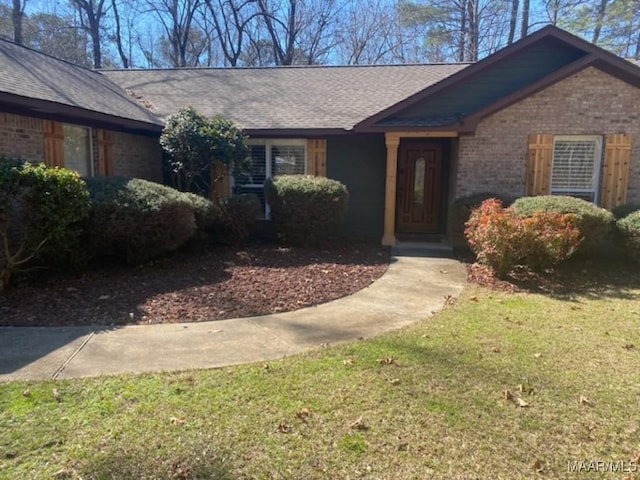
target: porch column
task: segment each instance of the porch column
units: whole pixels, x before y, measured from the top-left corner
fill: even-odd
[[[397,133],[391,132],[385,132],[385,138],[387,155],[386,160],[386,176],[385,199],[384,232],[382,240],[382,244],[386,246],[392,246],[396,244],[395,229],[396,188],[397,164],[397,160],[400,137]]]

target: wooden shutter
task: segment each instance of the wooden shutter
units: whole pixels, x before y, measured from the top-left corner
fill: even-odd
[[[217,162],[213,162],[211,168],[211,177],[212,185],[210,197],[212,201],[219,203],[229,198],[230,192],[230,183],[229,168],[224,164]]]
[[[113,174],[113,145],[112,132],[102,129],[98,129],[97,132],[98,165],[98,175],[108,176]]]
[[[44,162],[49,167],[60,167],[64,166],[64,142],[63,123],[50,120],[43,120],[44,140]]]
[[[630,160],[631,154],[631,140],[630,136],[622,134],[606,135],[605,153],[602,173],[601,190],[599,205],[607,209],[611,209],[626,202]]]
[[[323,139],[307,139],[307,167],[306,171],[308,175],[321,176],[326,177],[326,145],[327,141]]]
[[[548,195],[550,191],[550,184],[552,164],[553,146],[553,135],[545,134],[533,134],[529,136],[526,192],[527,195]]]

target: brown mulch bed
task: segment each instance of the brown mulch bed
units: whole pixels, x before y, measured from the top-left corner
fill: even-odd
[[[0,294],[0,325],[34,326],[39,325],[111,325],[192,322],[261,315],[294,310],[328,301],[351,294],[371,284],[387,270],[389,259],[389,250],[373,244],[332,244],[317,248],[282,248],[275,246],[250,246],[239,248],[213,246],[190,252],[180,252],[152,263],[134,268],[118,266],[103,267],[80,275],[45,279],[9,288]]]
[[[632,262],[623,258],[601,259],[596,261],[582,257],[574,258],[554,268],[541,272],[534,272],[523,267],[516,267],[506,278],[498,278],[488,266],[473,262],[473,258],[466,256],[458,258],[465,264],[467,271],[467,280],[471,283],[492,289],[511,293],[520,292],[528,292],[539,293],[559,297],[569,297],[576,294],[597,296],[601,296],[607,292],[612,295],[619,296],[626,296],[629,289],[640,289],[640,272],[637,266]]]

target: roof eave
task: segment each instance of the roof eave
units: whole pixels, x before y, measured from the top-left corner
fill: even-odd
[[[0,106],[6,111],[14,113],[48,119],[63,121],[70,123],[81,123],[109,129],[148,134],[159,134],[163,128],[163,124],[159,119],[155,122],[139,120],[111,115],[83,108],[35,98],[21,96],[0,91]]]
[[[306,138],[327,136],[340,135],[344,135],[350,133],[349,130],[342,128],[244,128],[243,130],[249,137],[264,138],[270,137],[275,138],[281,138],[285,137],[294,138]]]

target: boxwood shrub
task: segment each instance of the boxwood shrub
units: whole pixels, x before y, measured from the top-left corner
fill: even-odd
[[[43,164],[26,163],[20,160],[0,158],[0,289],[9,283],[10,277],[16,272],[25,267],[43,266],[66,267],[70,264],[80,241],[82,222],[89,213],[88,195],[85,183],[76,172],[62,168],[48,168]]]
[[[527,217],[536,212],[543,211],[559,213],[570,213],[576,216],[580,232],[583,237],[583,241],[579,249],[580,253],[589,255],[597,253],[603,248],[606,240],[610,240],[615,227],[615,218],[611,212],[585,200],[573,197],[548,195],[544,196],[521,197],[513,202],[512,207],[518,215]]]
[[[613,208],[612,213],[616,219],[621,219],[636,211],[640,210],[640,205],[632,204],[623,204]]]
[[[262,206],[258,197],[254,194],[245,193],[243,194],[237,194],[224,201],[220,207],[220,213],[215,223],[214,229],[215,233],[219,240],[225,243],[236,244],[241,244],[246,242],[255,228],[259,217],[263,216],[261,214]]]
[[[625,246],[627,251],[636,262],[640,263],[640,209],[631,213],[625,217],[617,221],[617,227],[623,237]]]
[[[316,243],[323,240],[331,233],[331,229],[344,220],[348,206],[348,191],[341,182],[323,177],[298,175],[284,175],[267,180],[265,184],[266,197],[271,209],[271,217],[279,238],[284,242],[300,245]]]
[[[465,224],[470,218],[472,211],[480,206],[485,200],[493,198],[499,200],[504,207],[508,207],[511,200],[507,197],[496,193],[483,192],[457,198],[453,201],[450,209],[449,226],[450,238],[452,245],[456,248],[469,248],[465,236]]]
[[[196,225],[199,230],[208,231],[212,230],[221,214],[220,209],[214,202],[204,196],[189,192],[185,192],[184,194],[191,203],[193,208]]]
[[[92,211],[87,227],[88,245],[92,256],[115,255],[125,260],[127,264],[139,264],[180,247],[192,237],[196,228],[192,198],[172,188],[144,180],[115,176],[113,177],[95,177],[87,179]]]

